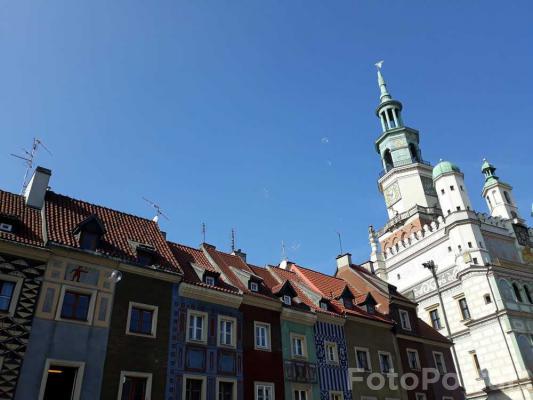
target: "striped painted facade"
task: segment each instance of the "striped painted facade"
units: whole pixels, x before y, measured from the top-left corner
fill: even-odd
[[[343,326],[335,324],[322,322],[318,321],[314,327],[316,352],[318,371],[320,390],[320,400],[330,400],[330,392],[342,392],[345,400],[352,400],[352,393],[350,385],[348,381],[348,358]],[[325,344],[327,342],[332,342],[337,344],[338,360],[338,364],[332,364],[327,362]]]

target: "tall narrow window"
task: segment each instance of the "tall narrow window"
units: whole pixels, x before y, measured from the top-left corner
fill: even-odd
[[[187,337],[188,341],[205,342],[207,338],[206,325],[207,314],[202,312],[194,311],[189,311],[188,318],[188,324]]]
[[[510,204],[512,203],[508,192],[506,191],[504,191],[504,196],[507,203]]]
[[[15,287],[15,282],[7,281],[0,280],[0,311],[9,311]]]
[[[519,286],[515,283],[512,284],[514,285],[512,285],[515,297],[518,302],[522,302],[523,300],[521,295]]]
[[[400,320],[402,329],[411,331],[411,325],[410,321],[409,314],[407,311],[403,310],[399,310]]]
[[[220,381],[218,384],[218,400],[233,400],[234,386],[234,382],[226,381]]]
[[[308,400],[307,393],[307,391],[305,390],[294,390],[294,400]]]
[[[273,400],[274,398],[274,384],[272,383],[256,383],[255,386],[255,400]]]
[[[433,328],[437,329],[438,330],[442,329],[442,327],[439,314],[437,309],[435,309],[430,311],[430,317]]]
[[[226,346],[234,346],[234,339],[235,319],[231,318],[220,317],[219,322],[219,345]]]
[[[258,322],[255,322],[255,348],[261,350],[270,350],[270,324]]]
[[[147,391],[147,377],[129,376],[124,376],[123,379],[121,400],[145,400]]]
[[[530,291],[527,285],[524,285],[523,288],[527,299],[530,304],[533,304],[533,299]]]
[[[202,400],[203,382],[203,380],[199,379],[186,378],[185,387],[185,400]]]
[[[407,349],[408,362],[410,369],[414,370],[418,370],[420,369],[420,365],[419,358],[417,350],[413,350]]]
[[[369,351],[366,349],[357,348],[355,349],[356,357],[356,366],[359,370],[366,371],[370,371],[371,369],[370,358]]]
[[[300,335],[292,335],[291,341],[292,343],[292,353],[293,357],[297,357],[300,358],[305,357],[305,337],[304,337]]]
[[[412,143],[410,143],[409,146],[409,150],[412,161],[416,162],[420,161],[419,160],[418,152],[416,146]]]
[[[471,352],[473,361],[476,371],[478,377],[482,377],[480,364],[478,358],[478,357],[475,351],[473,351]]]
[[[385,170],[388,171],[393,168],[393,161],[391,153],[389,149],[386,149],[383,155],[383,159],[385,164]]]
[[[392,361],[390,353],[384,352],[379,352],[380,369],[382,373],[387,374],[393,371]]]
[[[465,298],[461,298],[460,300],[459,298],[459,304],[463,320],[467,320],[471,318],[471,317],[466,299]]]
[[[442,375],[446,373],[446,368],[443,353],[437,352],[433,352],[434,361],[435,363],[435,367],[438,371]]]

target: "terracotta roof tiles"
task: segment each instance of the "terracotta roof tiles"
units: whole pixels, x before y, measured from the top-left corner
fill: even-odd
[[[0,190],[0,221],[14,225],[14,229],[13,233],[0,231],[0,239],[18,242],[28,245],[43,247],[44,243],[42,232],[42,222],[40,210],[29,207],[25,205],[25,199],[23,196]]]

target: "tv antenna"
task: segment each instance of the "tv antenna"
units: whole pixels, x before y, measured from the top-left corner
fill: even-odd
[[[20,194],[24,194],[29,182],[28,183],[28,178],[30,175],[30,171],[34,168],[34,163],[38,149],[41,147],[46,150],[47,153],[52,154],[48,148],[44,144],[41,140],[37,138],[33,138],[33,143],[30,151],[23,148],[22,150],[24,154],[23,155],[19,155],[11,153],[10,155],[17,158],[23,160],[26,166],[26,170],[24,176],[22,188]]]
[[[236,229],[232,228],[231,233],[231,251],[234,252],[235,250],[235,230]]]
[[[203,243],[206,243],[206,226],[205,222],[202,222],[202,231]]]
[[[169,220],[169,217],[165,214],[160,206],[154,202],[144,197],[142,197],[144,201],[145,201],[156,210],[156,214],[153,218],[152,220],[157,223],[158,223],[159,220],[161,216],[167,220]]]
[[[282,260],[287,261],[288,259],[286,253],[286,247],[284,242],[282,239],[281,244],[281,250]]]
[[[341,256],[343,254],[342,239],[341,234],[338,230],[336,233],[337,233],[339,244],[340,252]]]

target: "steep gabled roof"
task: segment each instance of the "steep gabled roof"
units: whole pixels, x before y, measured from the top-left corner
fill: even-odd
[[[106,229],[98,245],[96,252],[103,255],[119,259],[125,262],[138,264],[137,246],[144,245],[153,249],[157,255],[159,268],[168,272],[181,273],[181,270],[156,222],[129,214],[48,191],[45,197],[45,214],[48,238],[49,243],[79,249],[79,243],[74,232],[78,226],[92,216],[97,216]]]
[[[228,292],[236,293],[240,292],[238,288],[225,282],[221,279],[218,279],[216,286],[208,285],[202,281],[202,280],[195,271],[195,267],[213,274],[219,274],[219,271],[213,267],[201,249],[197,249],[181,244],[170,242],[168,242],[170,249],[182,268],[184,275],[183,280],[187,282],[217,290],[217,289]]]
[[[8,232],[0,231],[0,239],[22,243],[28,245],[42,247],[44,246],[41,215],[40,210],[26,206],[24,196],[0,190],[0,219],[14,225],[15,228],[13,232]]]

